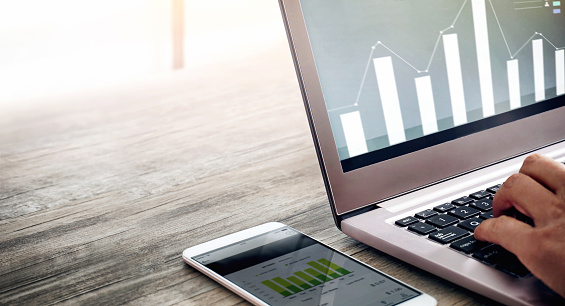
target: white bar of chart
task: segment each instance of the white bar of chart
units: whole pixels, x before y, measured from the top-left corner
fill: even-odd
[[[437,132],[438,130],[434,100],[433,95],[431,80],[430,76],[415,78],[416,87],[421,119],[423,131],[424,135],[426,135]]]
[[[404,126],[402,117],[395,78],[391,56],[373,59],[376,75],[378,87],[379,89],[386,127],[390,145],[392,145],[406,141]]]
[[[507,61],[507,69],[509,92],[510,108],[513,109],[519,108],[521,105],[521,94],[520,90],[519,69],[519,63],[517,59]]]
[[[555,50],[556,73],[556,94],[559,95],[565,94],[565,49]]]
[[[415,137],[421,123],[423,136],[439,132],[439,127],[448,129],[452,117],[454,127],[469,123],[468,113],[472,115],[470,119],[474,121],[484,118],[496,115],[496,104],[501,112],[506,111],[506,93],[511,111],[532,103],[531,77],[533,77],[533,94],[535,102],[545,101],[546,97],[546,86],[551,86],[555,78],[556,95],[565,95],[565,49],[548,36],[544,36],[544,32],[535,32],[516,50],[507,40],[505,33],[516,33],[503,31],[505,25],[500,23],[492,0],[472,0],[463,2],[452,24],[448,27],[440,27],[435,46],[425,67],[425,61],[416,62],[380,40],[371,46],[371,50],[354,106],[357,107],[366,80],[375,81],[371,78],[366,78],[373,63],[389,146],[407,141],[406,126],[411,137]],[[359,111],[340,115],[350,156],[354,156],[368,152]],[[464,26],[469,27],[472,20],[473,28],[460,32],[456,25],[462,12],[473,18]],[[553,65],[553,59],[544,56],[544,46],[547,42],[555,52],[555,77],[546,69]],[[413,99],[414,89],[417,97],[418,107],[416,111],[411,104],[401,104],[400,98]],[[493,86],[505,77],[507,78],[508,91]],[[443,54],[445,61],[445,71],[442,63],[434,60],[440,51],[443,43]],[[383,135],[384,131],[376,132],[367,130],[367,135]],[[396,73],[400,78],[397,82],[393,64],[393,58],[398,65]],[[531,41],[532,55],[523,54],[523,50],[529,53],[528,47]],[[462,48],[474,42],[476,49]],[[405,82],[414,79],[415,88]],[[500,64],[506,61],[506,72]],[[406,70],[414,70],[414,74],[408,75]],[[376,128],[365,124],[366,129]],[[441,89],[449,92],[434,92]],[[470,100],[466,102],[465,91],[467,95]],[[472,29],[474,36],[468,35]],[[506,50],[501,46],[503,42],[506,46]],[[495,32],[500,30],[501,37]],[[336,110],[345,108],[337,106]],[[520,74],[522,68],[522,81]]]
[[[544,69],[543,46],[543,39],[537,39],[532,41],[533,55],[534,79],[534,84],[535,100],[536,102],[541,101],[545,99],[545,92]]]
[[[368,150],[359,111],[342,114],[341,113],[340,117],[344,133],[349,155],[351,157],[352,157],[369,152]]]
[[[467,122],[467,118],[465,102],[464,91],[460,58],[457,34],[449,34],[447,35],[443,35],[443,41],[448,78],[448,82],[450,91],[451,102],[453,113],[453,118],[455,126],[463,124]]]
[[[487,23],[487,18],[485,0],[472,0],[472,5],[473,17],[475,36],[478,65],[479,78],[482,102],[483,114],[484,117],[495,115],[494,96],[492,77],[490,53],[489,41]]]

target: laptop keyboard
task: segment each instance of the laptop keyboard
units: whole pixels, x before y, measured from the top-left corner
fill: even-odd
[[[417,213],[413,216],[409,216],[396,221],[395,224],[423,237],[444,245],[448,245],[450,249],[460,252],[490,266],[516,277],[523,277],[530,274],[527,268],[520,263],[516,256],[498,245],[486,242],[475,240],[473,234],[476,227],[483,221],[493,217],[492,208],[492,200],[500,185],[496,185],[491,187],[454,200]]]

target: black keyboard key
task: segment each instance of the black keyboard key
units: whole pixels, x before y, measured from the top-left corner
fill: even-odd
[[[534,226],[534,224],[533,220],[529,217],[521,213],[517,213],[515,217],[516,219],[532,226]]]
[[[472,218],[463,221],[458,224],[458,226],[464,229],[469,231],[474,232],[475,228],[483,221],[485,220],[477,218]]]
[[[443,244],[449,243],[468,235],[469,235],[469,232],[455,226],[451,226],[444,229],[442,229],[429,235],[429,238],[435,241],[439,242]]]
[[[465,205],[475,200],[467,196],[464,196],[462,197],[452,201],[451,203],[455,205],[460,206]]]
[[[481,199],[486,198],[492,194],[486,191],[479,191],[477,192],[473,193],[469,196],[472,198],[477,200]]]
[[[487,191],[493,194],[494,194],[498,191],[501,186],[501,184],[500,184],[487,188]]]
[[[470,207],[462,206],[463,207],[458,207],[449,211],[448,214],[456,217],[462,219],[467,219],[477,215],[479,215],[479,211],[475,209]]]
[[[479,217],[482,219],[486,220],[487,219],[493,218],[493,213],[491,210],[490,212],[486,212],[482,213]]]
[[[474,236],[470,236],[454,242],[450,245],[450,247],[458,251],[468,254],[472,253],[479,250],[490,244],[487,242],[475,240]]]
[[[426,209],[428,210],[425,210],[414,215],[418,218],[422,219],[426,219],[430,217],[439,214],[435,211],[430,209]]]
[[[482,200],[478,200],[470,204],[469,206],[477,209],[484,212],[489,211],[492,209],[492,200],[490,199],[480,199]]]
[[[503,261],[510,253],[500,246],[498,245],[490,245],[472,254],[472,256],[477,259],[485,263],[492,265],[496,264]]]
[[[395,224],[402,227],[405,227],[411,224],[418,222],[418,219],[414,217],[410,216],[407,217],[396,221],[395,220]]]
[[[451,209],[455,208],[456,206],[450,203],[446,203],[437,206],[433,208],[434,210],[439,212],[441,213],[445,213]]]
[[[448,227],[446,226],[452,225],[460,221],[456,218],[455,217],[443,214],[439,215],[433,216],[427,219],[426,222],[436,227],[443,228]]]
[[[431,225],[420,222],[413,224],[408,227],[408,230],[412,231],[421,235],[426,235],[433,232],[437,230],[436,228]]]
[[[512,255],[513,256],[508,256],[503,260],[500,261],[495,267],[500,270],[513,276],[519,278],[520,278],[528,275],[532,273],[520,262],[516,256]]]

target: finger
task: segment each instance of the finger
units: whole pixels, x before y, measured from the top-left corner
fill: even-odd
[[[477,240],[488,241],[500,245],[505,249],[515,254],[520,259],[527,257],[530,250],[530,243],[528,237],[530,237],[533,231],[533,227],[515,219],[507,216],[501,216],[501,217],[489,219],[482,222],[475,230],[474,235]]]
[[[554,192],[556,193],[565,192],[565,165],[555,161],[548,157],[538,154],[534,154],[526,158],[519,172],[531,177]]]
[[[530,177],[522,173],[518,173],[511,176],[507,179],[497,192],[493,200],[493,213],[495,217],[508,213],[512,208],[516,208],[521,213],[535,220],[540,220],[549,219],[551,212],[546,204],[552,204],[559,200],[555,194]]]

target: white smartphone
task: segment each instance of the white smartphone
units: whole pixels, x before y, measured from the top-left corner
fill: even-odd
[[[281,223],[271,222],[185,249],[182,256],[185,262],[252,303],[258,305],[401,305],[437,305],[436,300],[432,297],[303,234]]]

